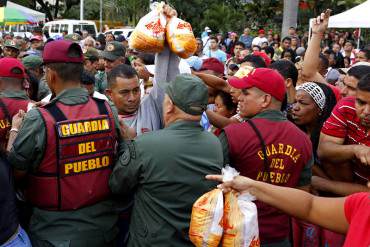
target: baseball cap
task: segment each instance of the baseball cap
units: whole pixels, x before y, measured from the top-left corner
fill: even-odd
[[[42,58],[36,55],[28,55],[22,59],[22,62],[25,68],[29,69],[33,69],[38,68],[43,64],[43,62]]]
[[[44,50],[43,54],[43,58],[44,64],[53,63],[83,63],[84,60],[81,48],[78,44],[67,40],[58,40],[56,41],[52,41],[46,44]],[[71,50],[74,49],[79,52],[79,56],[69,56],[68,54],[70,50]]]
[[[82,39],[81,35],[80,35],[76,33],[72,33],[74,34],[69,34],[64,36],[64,40],[68,40],[73,42],[77,42],[77,43],[82,40]]]
[[[3,58],[1,59],[0,60],[0,77],[5,77],[14,78],[23,79],[27,77],[24,67],[22,64],[18,59],[14,58]]]
[[[116,41],[112,41],[112,42],[107,43],[103,52],[101,52],[101,57],[112,61],[116,60],[121,57],[125,56],[126,51],[124,47],[120,42]]]
[[[191,74],[180,74],[171,82],[165,87],[165,92],[171,99],[175,105],[186,113],[193,115],[200,115],[207,109],[208,99],[208,90],[201,79]]]
[[[31,43],[33,40],[42,41],[43,41],[43,37],[39,35],[34,35],[33,36],[32,35],[30,39]]]
[[[83,50],[83,54],[85,59],[98,59],[99,57],[99,53],[97,49],[91,47]]]
[[[8,40],[5,40],[4,45],[4,47],[9,47],[19,50],[20,48],[19,44],[15,41],[10,39],[6,39]]]
[[[204,59],[203,62],[201,69],[202,70],[210,70],[223,75],[224,73],[224,64],[216,58],[207,58],[209,59]]]
[[[264,29],[260,29],[258,32],[258,34],[265,34],[265,30]]]
[[[264,92],[269,94],[281,102],[285,99],[286,88],[284,78],[275,70],[267,68],[257,68],[252,71],[246,76],[242,78],[235,77],[231,77],[227,80],[232,87],[240,89],[246,89],[254,87],[258,88]]]
[[[305,48],[303,47],[298,47],[296,50],[296,55],[299,56],[303,56],[305,52]]]

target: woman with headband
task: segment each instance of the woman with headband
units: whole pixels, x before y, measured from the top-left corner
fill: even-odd
[[[329,179],[322,168],[317,157],[317,150],[321,128],[326,119],[330,116],[332,110],[336,103],[335,96],[329,87],[321,83],[307,82],[296,87],[296,93],[295,102],[292,109],[292,118],[296,125],[297,125],[310,136],[313,148],[314,159],[314,165],[312,169],[313,175],[322,177]],[[294,246],[320,246],[321,232],[320,227],[297,220],[293,218],[292,221]]]

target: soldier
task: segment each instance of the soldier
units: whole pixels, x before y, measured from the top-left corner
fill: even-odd
[[[280,110],[286,93],[284,78],[275,70],[264,68],[257,68],[245,77],[241,78],[232,77],[228,80],[231,86],[243,90],[238,99],[241,117],[250,118],[246,122],[228,125],[219,136],[224,152],[224,164],[230,164],[238,170],[240,174],[257,180],[271,183],[277,185],[291,187],[306,186],[310,184],[313,159],[311,143],[308,137],[292,123],[288,121]],[[262,246],[289,246],[289,217],[276,209],[259,202],[257,202],[259,230]]]
[[[220,143],[214,135],[204,130],[200,124],[201,115],[207,107],[208,99],[208,89],[198,77],[188,74],[184,74],[176,77],[174,81],[168,84],[165,90],[166,94],[163,104],[163,115],[165,125],[164,129],[147,133],[137,137],[134,142],[129,144],[129,151],[125,149],[114,169],[110,181],[112,192],[126,196],[135,192],[133,209],[129,232],[128,246],[150,246],[155,247],[178,246],[193,246],[188,237],[190,219],[192,206],[196,199],[213,188],[214,184],[205,182],[204,177],[209,171],[221,171],[223,157]]]
[[[40,108],[29,111],[25,118],[9,155],[9,160],[15,171],[15,175],[17,179],[27,178],[25,193],[27,198],[33,206],[29,232],[33,246],[112,246],[117,233],[115,225],[117,220],[117,213],[113,210],[114,204],[110,197],[108,181],[115,158],[115,148],[121,141],[116,111],[105,100],[101,100],[90,97],[85,89],[81,88],[80,81],[83,70],[83,54],[79,45],[69,41],[61,40],[50,42],[46,45],[43,55],[47,82],[55,98],[48,104]]]
[[[17,59],[13,58],[2,58],[0,61],[0,139],[1,151],[5,151],[7,142],[8,141],[9,131],[18,131],[11,128],[11,121],[13,116],[17,114],[22,109],[25,113],[32,107],[32,103],[25,91],[25,82],[26,74],[23,65]]]
[[[4,57],[8,57],[17,58],[20,52],[20,47],[18,43],[13,40],[6,39],[4,43],[4,50],[3,48]]]

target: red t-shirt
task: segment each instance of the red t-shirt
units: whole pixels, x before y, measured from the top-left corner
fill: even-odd
[[[339,101],[333,110],[331,115],[324,124],[322,128],[321,132],[327,135],[340,138],[344,138],[344,144],[358,144],[363,145],[370,146],[370,136],[367,130],[360,122],[360,118],[357,116],[355,106],[355,97],[346,97]],[[370,180],[370,168],[364,165],[358,160],[353,160],[354,168],[354,173],[359,180],[358,182],[362,183]]]
[[[346,198],[344,206],[344,210],[346,218],[349,224],[349,227],[344,245],[342,247],[369,247],[370,245],[370,193],[365,192],[354,194]]]
[[[333,110],[331,116],[327,119],[322,128],[321,132],[327,135],[345,139],[345,144],[361,144],[365,145],[370,146],[370,137],[365,127],[361,125],[360,120],[356,113],[355,104],[355,97],[346,97],[339,101]]]

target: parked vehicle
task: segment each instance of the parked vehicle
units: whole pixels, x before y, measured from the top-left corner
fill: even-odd
[[[125,35],[123,36],[127,39],[129,38],[131,34],[134,29],[134,28],[129,27],[131,28],[110,29],[103,34],[112,33],[113,33],[113,34],[116,38],[120,35]]]
[[[45,23],[44,27],[43,29],[48,31],[51,38],[55,38],[62,37],[64,31],[68,34],[72,34],[78,31],[82,32],[83,31],[87,31],[90,35],[95,37],[97,33],[97,30],[95,22],[91,21],[72,20],[68,20],[64,19],[66,20],[61,20],[53,21]]]

